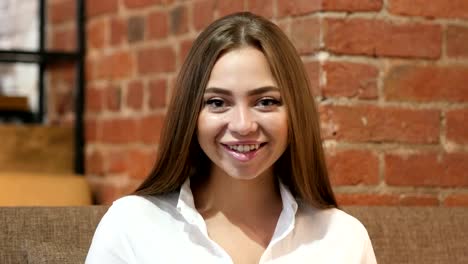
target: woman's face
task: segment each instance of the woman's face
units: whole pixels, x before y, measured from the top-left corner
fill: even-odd
[[[197,135],[200,146],[212,162],[214,166],[233,178],[240,179],[253,179],[261,175],[272,173],[272,166],[284,152],[287,146],[288,130],[287,110],[283,102],[280,91],[270,69],[266,58],[261,51],[251,47],[245,47],[227,52],[218,59],[213,68],[204,95],[204,104],[198,118]]]

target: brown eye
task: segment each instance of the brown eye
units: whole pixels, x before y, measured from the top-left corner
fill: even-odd
[[[282,105],[280,101],[273,98],[264,98],[257,101],[257,106],[263,109],[269,109],[274,107]]]
[[[207,100],[205,104],[213,108],[217,108],[225,106],[224,105],[224,101],[220,99],[209,99],[211,100]]]
[[[205,106],[206,106],[213,112],[223,112],[227,109],[227,105],[225,101],[225,100],[218,98],[213,98],[205,101]]]

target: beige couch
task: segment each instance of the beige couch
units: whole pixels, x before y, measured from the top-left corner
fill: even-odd
[[[392,207],[348,207],[344,209],[361,220],[367,228],[373,243],[374,249],[379,263],[408,263],[415,264],[422,263],[426,264],[435,263],[468,263],[468,208]],[[83,263],[95,228],[101,217],[108,208],[103,206],[86,206],[82,207],[0,207],[0,263],[4,264],[17,263]]]

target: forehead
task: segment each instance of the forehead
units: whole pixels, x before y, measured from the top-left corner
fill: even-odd
[[[207,88],[214,87],[230,90],[233,92],[240,91],[246,91],[260,87],[271,86],[277,86],[275,79],[272,73],[267,59],[261,51],[252,47],[243,47],[226,52],[220,57],[215,64],[211,72],[207,87]]]

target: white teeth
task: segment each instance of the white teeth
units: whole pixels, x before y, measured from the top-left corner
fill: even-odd
[[[236,150],[235,151],[243,153],[255,150],[259,148],[260,144],[253,144],[249,145],[231,145],[227,146],[232,150]]]

